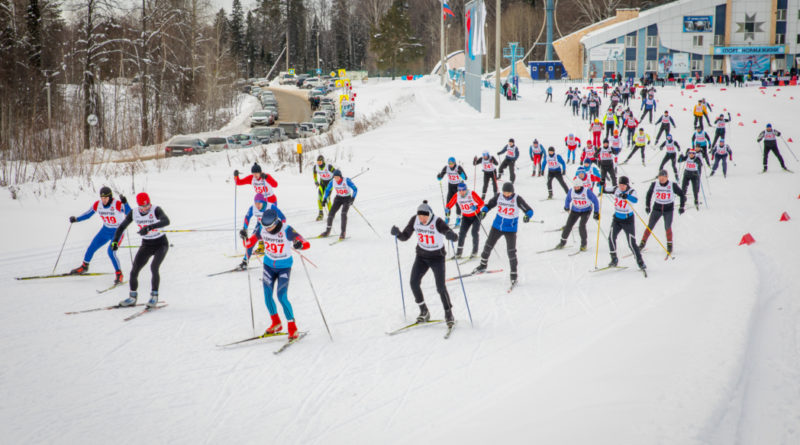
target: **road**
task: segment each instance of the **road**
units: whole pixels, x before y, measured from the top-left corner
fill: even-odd
[[[268,89],[273,92],[278,103],[279,113],[279,122],[296,122],[298,123],[310,121],[311,113],[310,105],[307,99],[308,90],[301,90],[293,88],[279,87],[269,87]]]

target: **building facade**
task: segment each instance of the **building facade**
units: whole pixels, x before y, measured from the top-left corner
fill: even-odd
[[[734,71],[738,74],[752,73],[760,75],[767,71],[788,71],[797,67],[800,54],[800,0],[680,0],[642,12],[624,11],[625,20],[609,20],[592,25],[554,43],[557,54],[567,68],[570,78],[607,77],[614,73],[629,77],[655,76],[664,77],[671,73],[677,76],[719,76]],[[579,50],[575,51],[577,41],[579,36]]]

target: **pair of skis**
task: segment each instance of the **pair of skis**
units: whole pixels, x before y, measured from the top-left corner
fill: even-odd
[[[77,311],[65,312],[66,315],[72,315],[93,312],[109,310],[121,309],[133,307],[138,307],[145,306],[144,302],[130,306],[122,306],[118,304],[110,306],[100,307]],[[159,302],[157,306],[150,308],[151,307],[146,307],[142,310],[135,313],[122,320],[124,321],[130,321],[146,313],[152,312],[158,309],[168,306],[167,302]]]
[[[590,270],[591,273],[611,270],[616,271],[618,271],[629,268],[626,266],[605,266],[607,267],[598,268]],[[647,273],[646,269],[639,268],[638,270],[643,273],[644,277],[647,278]]]
[[[408,332],[413,329],[418,327],[427,326],[444,322],[444,320],[430,320],[423,322],[415,322],[392,331],[385,333],[389,336],[392,336],[403,333]],[[455,326],[455,322],[452,326],[448,326],[445,334],[443,338],[448,340],[451,335]]]
[[[38,276],[16,277],[16,280],[26,280],[43,279],[56,278],[69,277],[88,276],[92,276],[111,275],[111,273],[85,273],[79,274],[65,273],[63,274],[42,275]]]
[[[284,332],[279,332],[277,333],[273,333],[267,334],[267,333],[257,336],[252,337],[226,344],[218,345],[216,346],[220,347],[227,347],[241,344],[250,342],[261,339],[289,335]],[[294,339],[289,340],[281,346],[278,350],[274,351],[274,354],[277,355],[283,352],[291,346],[303,338],[308,334],[308,331],[302,331],[298,333],[298,337]]]

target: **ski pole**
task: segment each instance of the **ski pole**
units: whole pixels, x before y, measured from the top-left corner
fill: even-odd
[[[253,333],[255,336],[254,319],[254,312],[252,296],[252,290],[251,279],[249,269],[246,269],[245,272],[247,273],[248,283],[249,299],[251,315],[251,325]]]
[[[446,203],[444,198],[443,187],[440,179],[439,181],[440,191],[440,195],[442,202],[445,215],[447,215],[447,208]]]
[[[128,231],[126,227],[126,231],[125,235],[128,239],[128,246],[126,246],[128,249],[131,262],[132,266],[133,264],[133,259],[132,250],[134,247],[131,243],[131,239]]]
[[[703,198],[705,202],[707,209],[710,209],[707,198],[705,194],[703,185],[702,176],[698,176],[698,179],[700,186],[701,191],[703,195]]]
[[[311,281],[309,273],[307,268],[305,264],[305,260],[303,256],[301,256],[301,261],[311,289],[313,294],[320,313],[322,319],[331,340],[333,341],[332,335],[329,328],[322,309],[318,298],[312,282]]]
[[[399,253],[399,245],[397,237],[395,235],[396,251],[398,268],[398,272],[400,284],[401,295],[401,299],[403,310],[404,320],[406,320],[406,309],[404,301],[404,294],[402,277],[401,273],[401,269]]]
[[[159,230],[160,232],[167,233],[180,233],[201,232],[223,232],[231,229],[170,229],[168,230]]]
[[[73,223],[71,221],[67,232],[67,233],[63,242],[56,261],[53,269],[52,274],[56,274],[55,273],[56,268],[61,256],[66,242],[71,229]]]
[[[597,265],[599,253],[599,240],[601,228],[600,226],[602,213],[601,213],[603,198],[603,187],[600,183],[600,200],[598,208],[598,227],[596,245],[595,268],[597,270]]]
[[[380,238],[380,236],[376,230],[374,228],[364,216],[358,209],[355,205],[351,205],[356,212],[360,215],[377,236]]]
[[[309,258],[305,256],[298,250],[293,248],[294,252],[296,253],[306,261],[314,267],[318,269],[318,265],[317,267]]]
[[[470,321],[472,328],[474,325],[468,300],[463,282],[463,279],[461,275],[460,268],[458,261],[455,261],[460,283],[462,288],[463,296],[464,294],[466,308],[467,308]],[[455,250],[452,239],[450,242],[452,251],[456,251]]]
[[[800,162],[800,161],[795,154],[791,148],[786,140],[781,136],[781,139],[784,143],[787,148],[795,159],[796,161]]]
[[[476,188],[477,174],[477,164],[474,164],[473,179],[473,190],[477,189]]]
[[[351,180],[359,176],[364,173],[368,172],[370,170],[369,166],[368,168],[362,171],[355,175],[350,178]]]
[[[632,206],[631,205],[631,210],[632,208],[633,212],[639,219],[650,234],[658,243],[667,254],[670,257],[674,259],[674,258],[671,254],[662,243],[657,236],[653,233],[651,229],[648,225],[644,220]]]
[[[483,231],[488,241],[489,235],[489,234],[485,228],[482,223],[482,221],[478,215],[478,220],[479,224]],[[498,260],[502,261],[502,258],[496,250],[496,246],[491,247],[498,258]]]
[[[237,219],[236,213],[237,211],[238,189],[235,178],[234,181],[234,217],[233,221],[234,223],[233,227],[234,237],[234,252],[238,251],[238,239],[236,235]]]

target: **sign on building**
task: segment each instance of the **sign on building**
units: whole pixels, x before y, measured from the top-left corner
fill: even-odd
[[[781,45],[775,45],[773,46],[741,46],[719,47],[714,47],[714,55],[761,55],[780,54],[784,54],[785,50],[785,46]]]
[[[684,16],[683,21],[683,32],[713,32],[713,16]]]
[[[624,59],[625,44],[604,44],[590,49],[590,60],[597,61],[617,60],[620,61]]]
[[[672,55],[672,72],[678,74],[682,74],[689,73],[690,69],[689,54],[687,53],[676,53]]]

